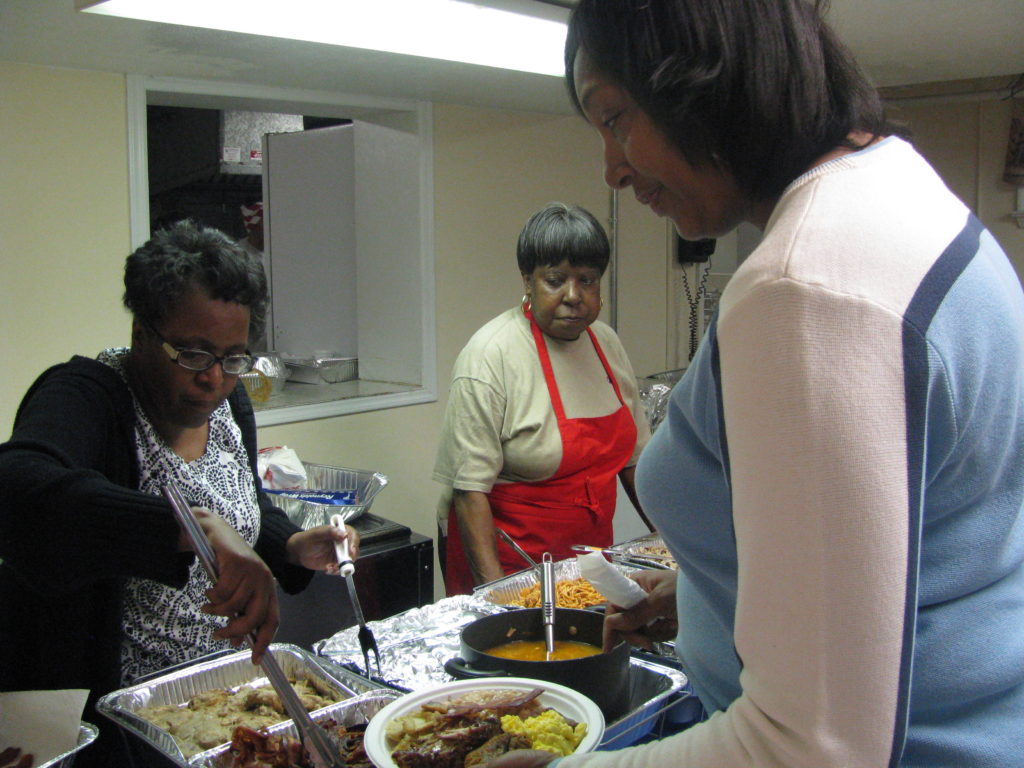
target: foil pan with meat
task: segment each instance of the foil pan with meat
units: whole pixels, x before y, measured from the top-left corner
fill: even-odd
[[[254,723],[253,714],[271,713],[272,717],[254,720],[261,725],[288,720],[262,669],[251,664],[249,650],[205,657],[101,697],[96,706],[98,711],[113,721],[144,752],[150,755],[154,764],[188,766],[191,758],[200,752],[229,742],[232,727],[239,722]],[[327,670],[312,653],[294,645],[278,643],[270,646],[276,660],[289,680],[301,681],[303,688],[310,691],[307,707],[314,711],[381,687],[345,670]],[[253,705],[251,713],[238,709],[236,701],[241,698]],[[167,711],[183,713],[182,721],[165,719]],[[175,735],[154,723],[174,722]]]
[[[265,764],[290,768],[306,768],[313,765],[304,750],[298,749],[299,735],[292,720],[267,728],[263,734],[240,731],[232,742],[196,755],[190,763],[190,768],[239,768],[253,764],[244,760],[257,754]],[[355,768],[374,768],[362,746],[362,737],[366,725],[375,714],[403,695],[396,690],[376,689],[312,713],[311,717],[315,723],[334,731],[343,749],[342,754],[345,765]]]

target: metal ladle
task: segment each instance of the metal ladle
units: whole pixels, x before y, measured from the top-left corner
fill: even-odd
[[[554,644],[555,612],[555,581],[553,573],[553,562],[549,552],[545,552],[542,557],[541,570],[541,599],[542,615],[545,638],[546,660],[550,660],[555,648]]]

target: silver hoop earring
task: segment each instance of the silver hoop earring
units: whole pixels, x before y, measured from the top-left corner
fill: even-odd
[[[528,294],[524,294],[522,298],[521,305],[522,311],[525,313],[532,309],[532,303]]]

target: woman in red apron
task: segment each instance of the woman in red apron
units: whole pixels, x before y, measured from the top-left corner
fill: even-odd
[[[481,392],[481,400],[497,389],[503,422],[479,433],[520,435],[519,425],[503,423],[519,412],[515,399],[523,390],[522,379],[542,372],[544,386],[524,390],[544,399],[544,410],[557,429],[561,458],[553,472],[540,481],[494,482],[489,491],[472,490],[473,482],[460,482],[457,462],[445,462],[452,455],[473,457],[474,439],[443,434],[435,479],[452,482],[454,493],[446,524],[445,577],[448,594],[469,593],[475,585],[525,568],[523,559],[496,536],[496,527],[504,530],[536,561],[547,551],[557,560],[573,556],[572,545],[611,546],[618,477],[636,506],[630,462],[638,455],[638,426],[643,446],[649,433],[638,404],[632,370],[614,333],[602,324],[598,327],[617,364],[612,366],[592,326],[601,308],[600,279],[608,261],[609,245],[600,224],[582,209],[552,203],[533,216],[520,237],[518,255],[526,292],[522,307],[505,313],[482,328],[459,357],[444,432],[474,432],[473,415],[494,413],[462,391]],[[500,474],[516,476],[514,451],[506,451]],[[566,416],[566,399],[584,413],[605,410],[604,415]],[[578,380],[566,361],[590,371]],[[552,352],[565,356],[560,368],[552,364]],[[580,407],[581,398],[595,400],[594,407]],[[564,398],[558,380],[566,388],[578,387]],[[625,400],[620,382],[629,388],[630,404]]]

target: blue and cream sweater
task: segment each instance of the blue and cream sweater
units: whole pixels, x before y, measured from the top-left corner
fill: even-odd
[[[997,243],[908,143],[892,138],[817,167],[791,183],[774,211],[759,245],[730,281],[697,356],[672,395],[669,412],[640,459],[637,477],[641,502],[679,561],[677,652],[711,718],[676,736],[626,751],[565,758],[559,767],[872,768],[995,768],[1021,765],[1024,753],[1024,299],[1017,276]]]

